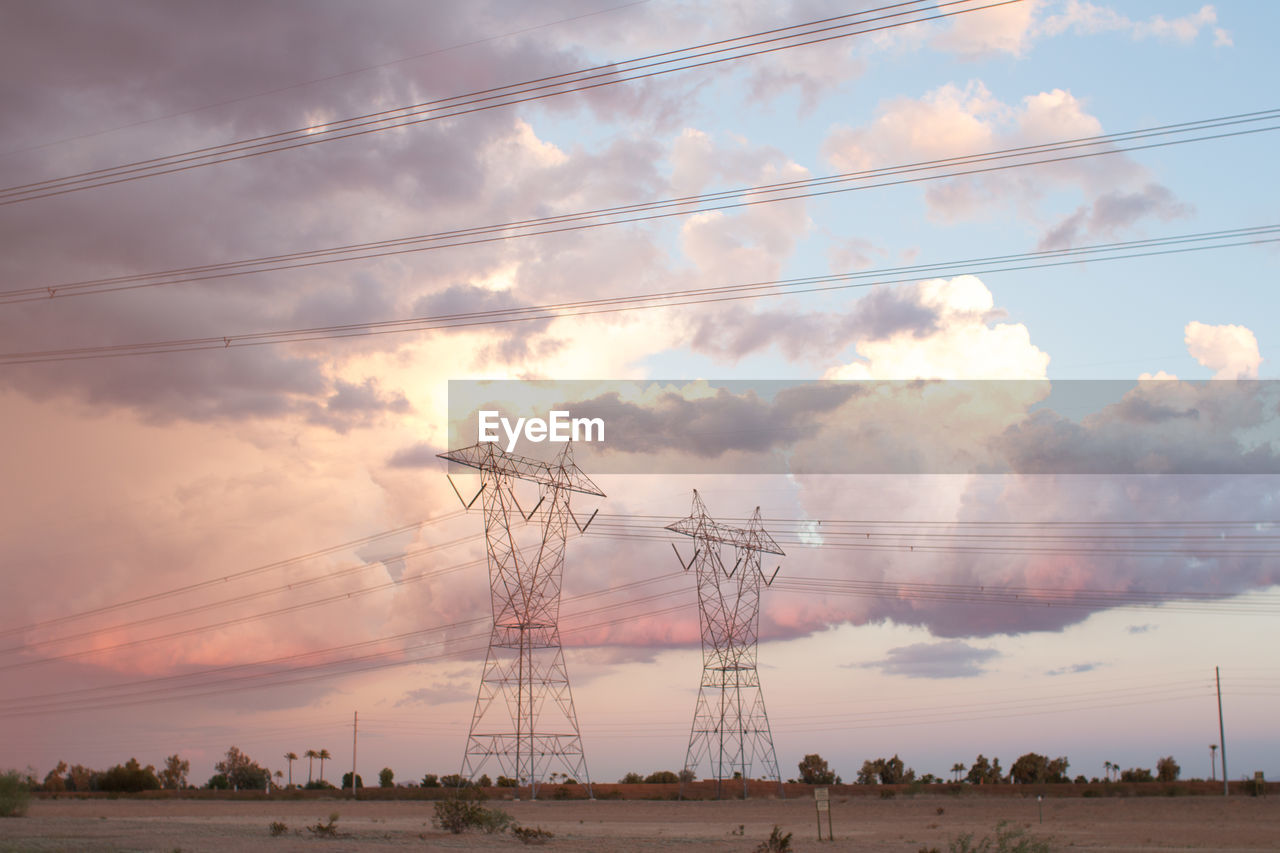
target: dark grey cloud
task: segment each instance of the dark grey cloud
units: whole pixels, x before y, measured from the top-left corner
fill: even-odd
[[[105,10],[100,4],[56,0],[6,9],[6,50],[0,53],[0,110],[13,119],[0,126],[0,187],[268,133],[592,65],[594,60],[560,26],[493,38],[581,14],[577,4],[475,3],[449,7],[393,0],[368,3],[357,13],[337,2],[232,3],[224,6],[128,0]],[[645,133],[622,133],[598,150],[577,151],[566,164],[515,162],[522,121],[546,106],[502,110],[124,184],[0,209],[0,277],[9,287],[46,286],[498,223],[556,212],[557,203],[577,209],[656,195],[658,147]],[[538,240],[358,262],[134,292],[6,307],[0,314],[0,336],[11,351],[163,340],[367,322],[406,316],[416,302],[517,260],[523,268],[511,299],[526,305],[574,297],[597,285],[572,273],[620,258],[615,242],[595,247],[569,237],[550,251]],[[224,353],[5,369],[0,384],[40,398],[60,394],[134,409],[150,420],[329,413],[332,379],[350,354],[397,348],[406,337],[391,335],[290,350],[263,346],[242,357]],[[608,111],[642,127],[666,105],[645,102],[646,85],[637,85],[566,100],[555,109]],[[526,338],[544,329],[533,324],[494,345],[499,357],[517,360],[532,352]]]
[[[885,674],[916,678],[939,679],[977,677],[987,672],[983,665],[1001,655],[996,649],[974,647],[958,640],[950,640],[936,643],[919,643],[890,649],[882,660],[856,664],[863,668],[878,669]]]
[[[1151,218],[1166,222],[1190,216],[1194,210],[1188,205],[1179,201],[1169,189],[1160,184],[1150,183],[1135,192],[1115,190],[1099,195],[1092,204],[1082,206],[1049,229],[1040,240],[1039,250],[1052,250],[1072,247],[1087,239],[1113,239],[1144,219]]]
[[[1190,384],[1173,381],[1156,381],[1142,384],[1119,401],[1077,421],[1050,410],[1039,410],[1007,430],[996,442],[997,451],[1015,471],[1031,474],[1062,472],[1102,475],[1124,473],[1183,475],[1280,474],[1280,422],[1276,416],[1273,388],[1267,383],[1249,381]]]
[[[411,407],[406,397],[400,392],[385,393],[380,390],[376,379],[368,378],[362,383],[357,384],[339,380],[334,383],[334,391],[321,406],[314,407],[308,417],[309,422],[328,427],[343,434],[355,427],[369,425],[385,415],[403,415],[410,411]]]
[[[437,680],[427,687],[415,689],[407,692],[395,702],[394,707],[431,706],[474,700],[476,689],[474,677],[471,681],[460,679]]]
[[[1057,668],[1047,671],[1045,675],[1052,676],[1057,676],[1089,672],[1094,670],[1102,665],[1096,662],[1087,662]]]
[[[938,306],[925,304],[919,285],[905,284],[872,288],[843,311],[811,312],[794,312],[786,310],[756,310],[738,306],[707,313],[698,319],[691,344],[695,349],[734,359],[775,346],[790,360],[814,359],[829,363],[835,355],[860,342],[881,341],[906,332],[916,338],[924,338],[938,331],[942,318]]]
[[[836,383],[812,383],[785,388],[768,400],[750,390],[738,394],[722,388],[709,397],[688,397],[674,393],[663,394],[651,407],[623,401],[615,391],[590,399],[564,402],[560,405],[577,417],[604,419],[610,435],[619,437],[613,446],[625,452],[648,454],[672,450],[713,459],[730,452],[768,453],[819,433],[822,416],[834,411],[858,392],[856,386]]]
[[[394,468],[416,469],[438,466],[441,462],[436,455],[444,450],[424,442],[400,449],[394,452],[387,462],[388,466]]]

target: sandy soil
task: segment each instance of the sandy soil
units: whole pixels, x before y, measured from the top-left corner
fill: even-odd
[[[539,826],[555,834],[541,850],[601,853],[674,850],[753,851],[776,824],[794,835],[791,848],[796,851],[947,851],[949,842],[963,833],[991,836],[1000,820],[1049,842],[1052,850],[1105,851],[1212,850],[1280,850],[1280,797],[1163,797],[1044,800],[1041,825],[1036,798],[926,795],[888,800],[836,795],[831,800],[835,842],[818,842],[814,801],[808,798],[707,802],[591,801],[490,802],[525,826]],[[393,849],[516,851],[526,846],[510,835],[450,834],[431,828],[431,802],[312,800],[307,801],[79,800],[33,800],[27,817],[0,819],[0,850],[133,851],[307,851],[315,853]],[[340,838],[318,838],[305,829],[337,811]],[[288,824],[288,833],[272,838],[268,826],[275,820]]]

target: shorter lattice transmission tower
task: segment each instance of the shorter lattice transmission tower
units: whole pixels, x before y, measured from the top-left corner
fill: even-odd
[[[582,533],[596,514],[581,525],[569,506],[574,493],[603,497],[603,492],[575,465],[569,443],[552,464],[502,451],[495,443],[480,443],[441,454],[442,459],[480,470],[482,486],[469,502],[457,495],[467,508],[482,496],[493,619],[491,637],[466,746],[461,776],[473,780],[494,759],[500,773],[528,786],[536,799],[539,784],[553,768],[591,788],[558,627],[566,539],[570,522]],[[516,496],[518,482],[532,483],[536,492],[526,497],[527,512]]]
[[[761,554],[785,555],[783,551],[762,527],[758,506],[745,529],[722,524],[709,517],[705,505],[695,489],[691,515],[665,528],[693,538],[695,551],[687,563],[675,552],[683,568],[696,573],[703,661],[703,671],[684,768],[695,772],[706,759],[720,797],[722,782],[740,774],[745,798],[753,772],[763,778],[777,780],[781,794],[782,786],[757,667],[758,630],[761,588],[771,584],[780,566],[767,576],[761,564]]]

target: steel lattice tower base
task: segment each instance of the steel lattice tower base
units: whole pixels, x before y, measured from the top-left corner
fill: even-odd
[[[761,587],[770,585],[777,571],[767,578],[761,566],[761,553],[785,554],[762,528],[758,506],[746,530],[720,524],[709,517],[704,504],[695,489],[691,515],[666,528],[694,538],[695,553],[687,564],[677,555],[686,571],[695,569],[697,584],[703,657],[703,671],[684,768],[694,771],[707,760],[720,797],[722,782],[740,773],[745,798],[753,769],[765,778],[777,780],[781,794],[782,786],[757,667],[758,628]],[[721,553],[723,545],[732,549],[734,562],[727,567]]]
[[[499,773],[530,787],[534,798],[542,780],[553,770],[591,787],[558,628],[561,585],[568,523],[584,531],[569,507],[572,493],[605,496],[575,465],[568,444],[553,464],[507,453],[493,443],[481,443],[439,455],[447,460],[480,470],[482,485],[467,507],[482,497],[494,625],[463,759],[462,777],[474,780],[493,759]],[[517,480],[537,484],[537,499],[526,513],[514,493]]]

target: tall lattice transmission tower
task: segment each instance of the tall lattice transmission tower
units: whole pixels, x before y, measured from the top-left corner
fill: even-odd
[[[758,629],[761,587],[770,585],[778,570],[767,576],[760,562],[763,553],[785,556],[783,551],[762,527],[758,506],[745,529],[722,524],[710,518],[703,502],[695,489],[691,515],[665,528],[693,538],[695,551],[687,564],[675,550],[684,570],[696,570],[703,658],[703,671],[684,767],[695,772],[706,758],[720,796],[722,782],[740,773],[745,798],[752,774],[776,780],[783,791],[757,667]],[[732,551],[731,565],[722,550]]]
[[[481,487],[469,502],[457,495],[468,508],[482,497],[492,604],[493,628],[463,760],[462,776],[473,780],[493,758],[500,773],[530,787],[533,798],[542,780],[553,768],[591,788],[558,627],[566,538],[570,522],[582,533],[595,515],[581,525],[569,506],[573,493],[604,497],[603,493],[574,463],[569,443],[552,464],[502,451],[495,443],[480,443],[441,454],[441,458],[481,471]],[[525,497],[526,512],[517,497],[516,487],[520,481],[534,484],[533,494]]]

